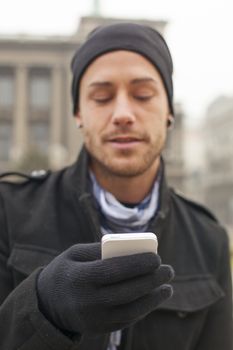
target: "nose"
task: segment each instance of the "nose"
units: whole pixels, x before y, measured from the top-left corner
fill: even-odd
[[[123,94],[118,96],[117,97],[115,102],[114,109],[112,115],[112,120],[114,124],[120,126],[120,125],[125,126],[129,125],[134,123],[135,119],[135,115],[133,111],[132,102],[131,104],[130,99],[127,95]]]

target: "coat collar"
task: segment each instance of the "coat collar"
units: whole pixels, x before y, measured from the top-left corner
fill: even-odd
[[[77,160],[74,164],[67,168],[67,170],[65,174],[65,181],[68,188],[73,192],[73,191],[77,193],[79,197],[83,195],[91,193],[90,192],[90,184],[89,180],[88,167],[89,157],[85,147],[82,147]]]

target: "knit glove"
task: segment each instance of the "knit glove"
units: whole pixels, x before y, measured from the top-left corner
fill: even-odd
[[[52,260],[40,273],[37,282],[37,289],[40,309],[51,323],[63,331],[82,334],[87,333],[103,333],[125,328],[142,318],[153,310],[172,295],[172,287],[167,284],[173,276],[173,269],[167,265],[161,265],[160,257],[152,253],[137,254],[100,260],[101,250],[100,242],[91,244],[78,244],[71,247]]]

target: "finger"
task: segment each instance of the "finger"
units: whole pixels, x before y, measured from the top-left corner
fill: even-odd
[[[175,277],[175,273],[173,267],[171,265],[161,264],[159,268],[160,284],[168,284]]]
[[[169,282],[174,276],[173,270],[170,266],[166,265],[162,265],[151,274],[143,275],[115,284],[105,285],[96,292],[95,303],[105,304],[105,306],[113,306],[131,303],[132,302],[152,292],[156,288],[164,284]]]
[[[157,254],[151,253],[145,253],[141,254],[137,254],[125,256],[111,258],[103,260],[96,261],[89,264],[88,276],[89,280],[97,284],[105,285],[114,284],[128,279],[147,274],[151,273],[159,267],[161,262],[160,258]]]
[[[128,327],[133,323],[139,320],[144,317],[149,313],[156,309],[159,305],[172,295],[172,287],[169,285],[163,285],[155,290],[147,296],[126,305],[120,305],[113,307],[98,307],[95,309],[99,319],[103,320],[100,322],[94,319],[94,322],[90,322],[89,327],[90,331],[94,333],[110,332]],[[93,306],[89,306],[89,312],[93,315]],[[86,312],[88,311],[86,308]]]
[[[124,321],[126,324],[130,324],[144,317],[148,314],[155,310],[161,304],[172,296],[173,290],[171,285],[165,284],[155,289],[152,293],[134,301],[131,303],[114,307],[110,312],[111,316],[110,317],[113,323],[119,323]]]
[[[81,262],[85,262],[99,260],[101,257],[101,243],[97,242],[97,243],[77,244],[74,245],[67,250],[67,254],[70,260],[78,261]]]

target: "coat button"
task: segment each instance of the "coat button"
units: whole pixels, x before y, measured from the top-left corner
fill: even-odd
[[[46,175],[47,173],[47,171],[43,169],[39,170],[36,170],[32,171],[30,175],[33,177],[42,177]]]
[[[180,311],[178,312],[177,313],[178,317],[183,319],[184,318],[187,316],[187,312]]]

